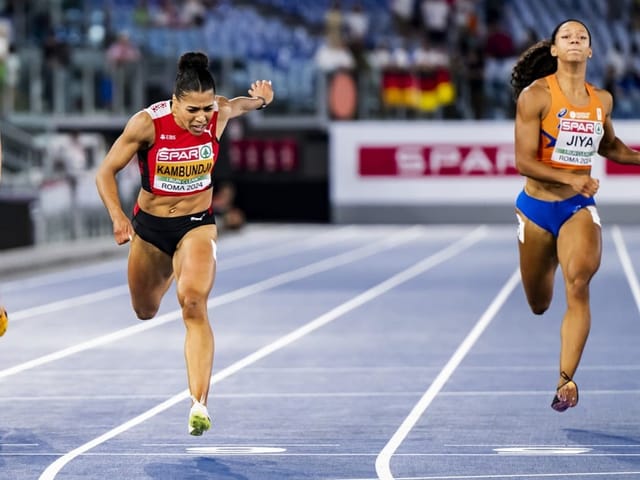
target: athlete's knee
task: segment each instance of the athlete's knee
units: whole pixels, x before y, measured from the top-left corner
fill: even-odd
[[[185,321],[196,318],[203,318],[203,314],[206,310],[207,297],[200,292],[193,290],[186,290],[179,296],[179,300]]]
[[[132,305],[134,311],[136,315],[139,320],[149,320],[155,317],[159,309],[159,306],[157,306],[146,304],[139,304],[134,302]]]
[[[551,304],[553,296],[553,291],[542,291],[538,290],[534,292],[527,291],[527,301],[531,311],[536,315],[541,315],[545,313],[549,308]]]
[[[548,309],[550,306],[551,301],[529,301],[529,305],[532,312],[536,315],[541,315],[545,313]]]
[[[589,287],[591,276],[592,275],[582,274],[572,276],[566,280],[566,288],[567,296],[571,298],[578,299],[588,299],[589,295]]]
[[[149,320],[155,317],[157,310],[156,310],[134,309],[136,315],[139,320]]]

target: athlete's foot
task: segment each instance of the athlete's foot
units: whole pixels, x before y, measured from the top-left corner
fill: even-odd
[[[579,397],[578,386],[563,370],[555,395],[551,404],[551,407],[558,412],[563,412],[569,408],[575,407],[578,403]]]
[[[190,410],[189,421],[189,434],[195,436],[200,436],[210,428],[211,422],[207,407],[203,404],[195,400]]]

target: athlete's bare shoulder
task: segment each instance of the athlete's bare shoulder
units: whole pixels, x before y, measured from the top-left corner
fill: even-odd
[[[541,78],[534,81],[529,85],[523,89],[518,98],[517,104],[518,106],[518,110],[530,114],[528,115],[534,114],[541,117],[545,116],[551,104],[551,94],[547,81]]]
[[[215,95],[215,99],[218,106],[219,115],[225,117],[230,116],[231,108],[231,104],[229,98],[221,95]]]
[[[521,94],[525,94],[530,97],[534,99],[542,99],[546,97],[550,97],[550,90],[549,86],[547,82],[544,78],[539,78],[534,81],[524,89]]]
[[[611,112],[613,104],[613,96],[608,90],[594,86],[594,90],[600,101],[603,105],[606,112]]]
[[[153,144],[155,137],[155,128],[153,120],[151,116],[148,112],[141,110],[132,116],[127,123],[123,132],[123,136],[126,136],[130,141],[134,141],[141,144]]]

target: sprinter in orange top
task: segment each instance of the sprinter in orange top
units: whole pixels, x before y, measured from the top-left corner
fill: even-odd
[[[524,52],[514,67],[511,81],[517,103],[515,126],[516,167],[527,180],[516,202],[521,277],[528,302],[534,314],[544,314],[552,300],[555,272],[560,264],[564,280],[567,307],[561,326],[561,346],[557,389],[551,405],[554,410],[561,412],[578,404],[578,388],[573,378],[578,367],[589,332],[591,320],[589,297],[589,285],[601,262],[601,226],[594,198],[600,182],[591,176],[591,166],[598,154],[619,163],[640,165],[640,153],[630,149],[615,135],[611,120],[612,94],[586,83],[587,62],[592,55],[590,32],[585,24],[577,20],[566,20],[555,28],[550,39],[539,42]]]

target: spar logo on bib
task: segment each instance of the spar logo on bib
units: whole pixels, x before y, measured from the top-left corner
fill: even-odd
[[[213,147],[209,144],[202,145],[183,148],[163,148],[158,151],[157,160],[159,162],[190,161],[202,159],[210,159],[213,155]]]
[[[575,134],[579,134],[602,135],[603,131],[602,123],[598,122],[579,120],[562,119],[560,123],[560,130],[565,132],[569,132]]]
[[[213,153],[211,146],[207,144],[208,145],[202,145],[200,149],[200,157],[203,159],[207,159],[212,157]]]
[[[214,164],[212,144],[208,143],[184,148],[164,148],[158,151],[155,170],[154,187],[167,192],[191,192],[207,188],[211,182],[211,174]]]
[[[558,136],[551,158],[553,164],[565,167],[573,168],[589,168],[591,165],[604,131],[602,122],[574,119],[562,119],[560,122]]]

